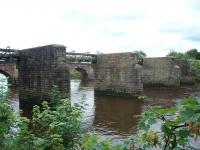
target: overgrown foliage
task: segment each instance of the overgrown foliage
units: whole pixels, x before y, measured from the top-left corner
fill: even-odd
[[[179,59],[191,59],[200,60],[200,51],[199,53],[197,49],[192,49],[184,53],[173,51],[175,50],[170,50],[169,54],[166,55],[168,56],[172,56]]]
[[[0,105],[0,149],[5,150],[13,149],[16,150],[58,150],[56,149],[63,150],[78,149],[79,147],[82,135],[83,135],[81,122],[80,120],[82,115],[80,106],[76,105],[76,107],[72,106],[69,100],[61,100],[59,96],[59,91],[53,91],[52,96],[54,103],[51,103],[51,107],[46,101],[43,102],[41,107],[35,105],[32,111],[32,118],[31,120],[25,117],[21,117],[17,115],[9,104],[7,100],[1,100]],[[58,104],[58,98],[60,102]],[[56,89],[56,87],[53,88]]]
[[[195,98],[191,97],[181,100],[180,103],[176,106],[178,107],[165,108],[151,107],[142,113],[141,118],[139,124],[139,133],[133,138],[136,146],[140,149],[145,149],[155,147],[165,150],[180,149],[195,149],[191,144],[191,139],[193,139],[197,138],[200,134],[200,101]],[[160,130],[156,131],[152,129],[152,125],[159,122],[161,125]]]
[[[170,51],[167,55],[167,56],[171,56],[176,58],[179,59],[185,59],[185,57],[184,53],[173,51],[175,50],[170,50]]]
[[[32,150],[39,149],[44,150],[48,149],[52,150],[76,149],[80,145],[80,141],[82,132],[81,124],[79,120],[81,116],[80,110],[71,106],[69,100],[64,100],[61,105],[60,105],[54,110],[49,106],[47,102],[43,101],[41,109],[39,106],[34,106],[32,120],[30,120],[24,117],[15,116],[14,112],[7,102],[0,103],[0,132],[1,138],[0,147],[3,149],[8,149],[10,148],[18,150],[25,150],[29,149]]]
[[[114,146],[111,144],[111,140],[109,139],[104,140],[100,140],[98,136],[94,135],[85,135],[82,143],[82,146],[81,146],[83,150],[122,150],[120,146]]]
[[[171,50],[167,56],[172,56],[178,59],[184,59],[188,60],[188,63],[189,61],[191,67],[194,72],[194,74],[196,78],[196,80],[200,81],[200,51],[199,53],[197,49],[192,49],[184,53],[173,51],[175,50]]]
[[[146,57],[146,56],[145,52],[141,50],[138,50],[133,52],[137,54],[139,59],[142,59]]]
[[[12,142],[12,137],[14,133],[13,129],[15,126],[15,118],[16,118],[14,113],[13,112],[12,108],[7,102],[3,101],[1,101],[0,104],[0,149],[4,149],[8,144],[8,147],[11,142],[12,144],[11,140]]]

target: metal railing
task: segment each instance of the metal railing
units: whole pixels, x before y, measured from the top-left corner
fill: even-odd
[[[11,58],[17,58],[18,56],[18,52],[19,50],[7,48],[6,49],[0,48],[0,60]]]
[[[66,61],[69,62],[74,62],[83,63],[88,62],[95,63],[96,61],[97,54],[96,56],[96,54],[84,53],[69,52],[66,52]]]

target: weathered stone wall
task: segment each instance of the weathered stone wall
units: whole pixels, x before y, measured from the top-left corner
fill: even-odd
[[[6,76],[11,78],[11,80],[12,84],[16,84],[18,81],[18,71],[16,62],[0,62],[0,73],[4,74]]]
[[[181,71],[180,80],[181,83],[192,84],[196,83],[195,82],[195,78],[196,77],[192,76],[192,72],[189,64],[187,60],[180,59],[176,59],[175,61],[176,65],[177,65],[179,66]]]
[[[19,72],[19,94],[20,104],[23,105],[28,105],[30,106],[35,104],[39,104],[43,101],[46,100],[50,100],[51,91],[54,84],[58,86],[60,91],[61,91],[62,97],[67,97],[70,89],[69,74],[68,70],[67,70],[64,62],[65,58],[66,49],[64,46],[58,45],[47,45],[49,46],[38,47],[24,50],[20,51]]]
[[[138,56],[133,53],[116,53],[114,54],[106,54],[98,55],[97,58],[97,62],[95,71],[96,83],[95,88],[96,94],[103,93],[103,94],[112,95],[134,96],[142,95],[141,94],[143,90],[143,85],[141,81],[141,66],[137,64],[137,57]]]
[[[144,58],[143,63],[143,75],[142,79],[144,86],[180,86],[180,67],[175,64],[175,60],[173,58],[169,57],[158,57],[154,58]]]

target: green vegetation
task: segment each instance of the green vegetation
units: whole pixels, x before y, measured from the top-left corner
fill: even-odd
[[[188,63],[189,61],[191,67],[194,72],[194,74],[196,78],[196,80],[200,81],[200,51],[199,53],[197,49],[192,49],[184,53],[173,51],[175,50],[171,50],[167,56],[171,56],[176,58],[179,59],[184,59],[188,60]]]
[[[82,142],[82,147],[81,145],[82,150],[129,150],[133,149],[131,147],[130,141],[126,140],[121,144],[113,146],[112,143],[111,139],[102,140],[101,141],[97,135],[91,135],[87,134],[89,135],[85,135]]]
[[[70,74],[70,78],[75,79],[81,79],[81,73],[75,69],[73,68],[69,70]]]
[[[142,95],[137,97],[139,98],[137,99],[142,100],[146,100],[148,97],[146,95]]]
[[[173,51],[175,50],[170,50],[169,54],[166,55],[168,56],[172,56],[179,59],[191,59],[200,60],[200,51],[199,53],[197,49],[192,49],[184,53]]]
[[[176,107],[167,108],[151,107],[149,108],[141,114],[141,118],[139,124],[139,132],[137,135],[133,137],[134,141],[139,149],[146,149],[151,147],[155,147],[166,150],[179,149],[195,149],[195,148],[191,146],[191,142],[190,142],[192,138],[197,138],[200,134],[200,103],[198,99],[191,97],[189,97],[182,100],[178,103]],[[161,130],[157,131],[153,131],[151,127],[154,124],[159,121],[161,124]]]
[[[169,54],[167,54],[167,56],[171,56],[176,58],[179,59],[186,59],[185,54],[180,52],[177,52],[173,50],[170,50]]]
[[[23,117],[17,116],[7,101],[1,101],[0,106],[0,149],[5,150],[3,149],[25,150],[29,149],[30,150],[55,150],[60,149],[58,150],[78,149],[81,139],[82,134],[83,134],[80,120],[81,116],[81,110],[78,106],[72,107],[69,100],[62,100],[58,106],[54,107],[50,107],[48,103],[44,101],[41,107],[35,105],[32,112],[32,118],[31,120],[27,118]]]
[[[137,54],[139,59],[142,59],[146,57],[146,55],[143,51],[139,50],[140,51],[135,51],[133,52]]]

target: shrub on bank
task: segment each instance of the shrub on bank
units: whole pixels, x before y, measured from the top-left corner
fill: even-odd
[[[61,105],[52,110],[46,101],[42,103],[42,107],[34,106],[33,111],[32,119],[30,120],[24,117],[14,117],[15,115],[11,107],[5,102],[0,103],[0,121],[1,119],[0,128],[1,141],[0,146],[4,149],[8,149],[8,146],[18,150],[35,149],[45,149],[43,150],[49,149],[54,150],[61,149],[59,150],[70,149],[76,149],[80,145],[80,141],[82,134],[82,128],[80,120],[81,114],[80,108],[72,107],[69,100],[64,100]],[[7,142],[8,136],[11,141],[9,146]],[[12,136],[11,133],[15,133]]]

